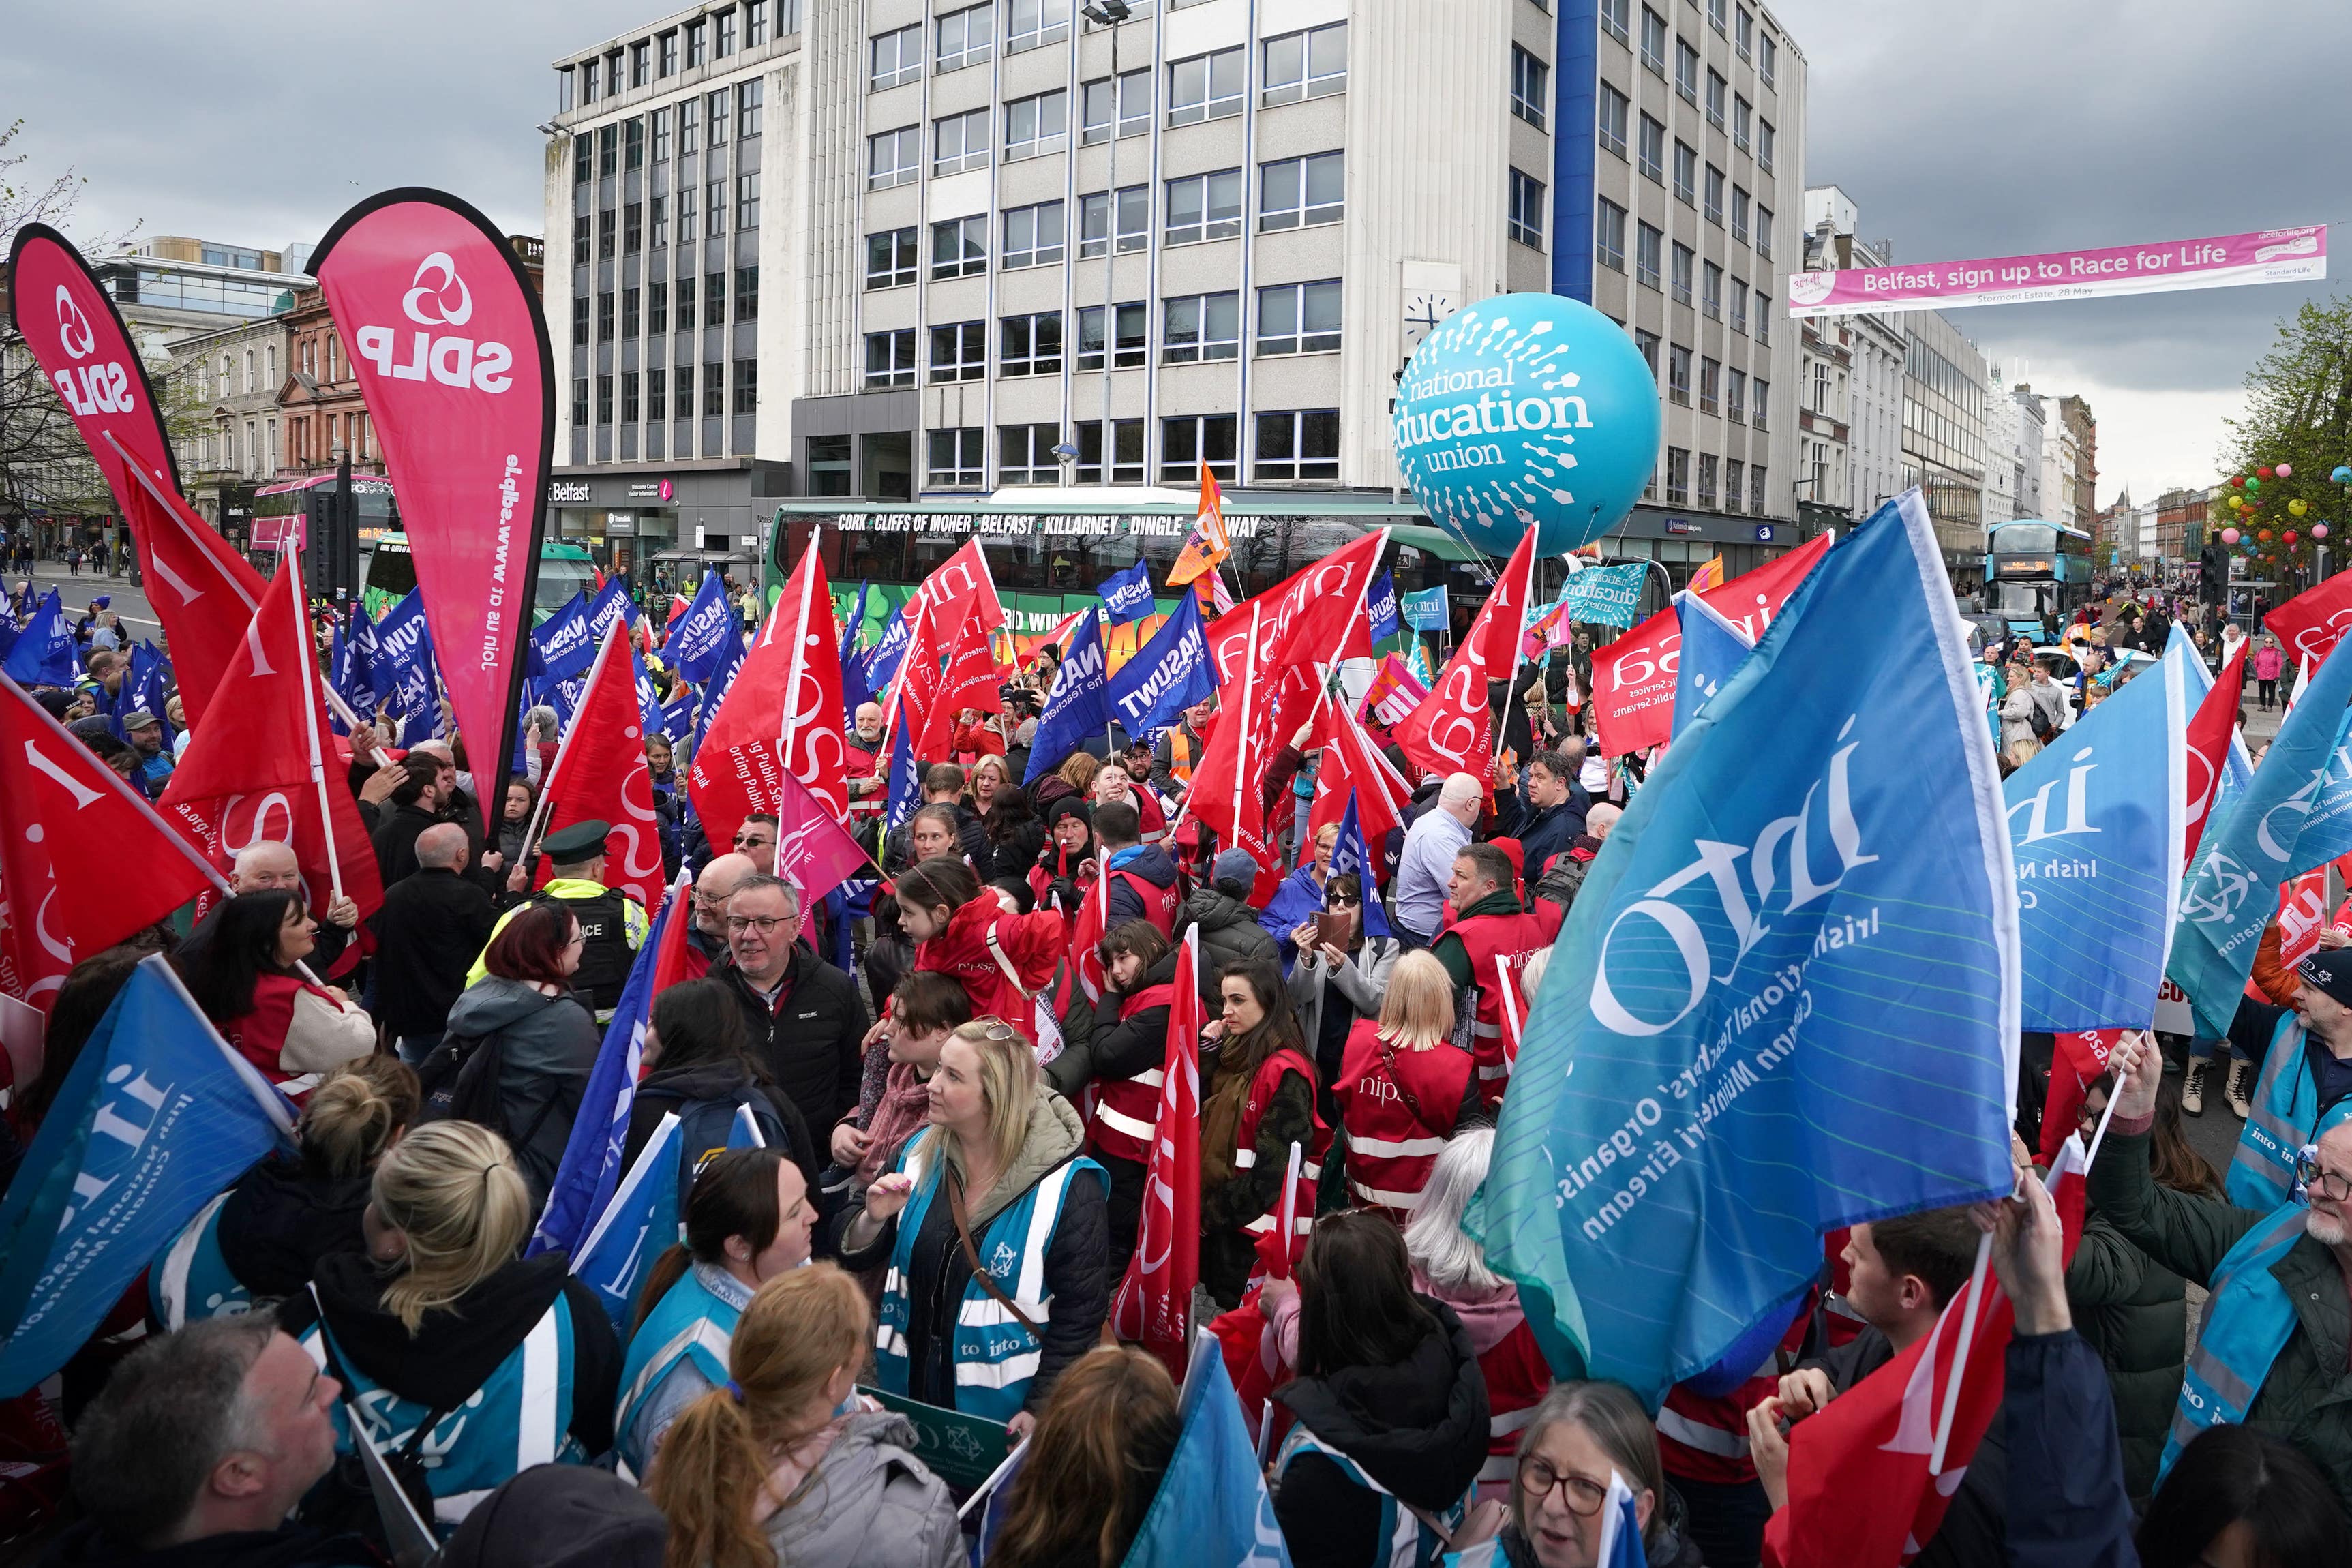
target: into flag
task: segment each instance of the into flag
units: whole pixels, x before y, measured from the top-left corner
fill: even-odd
[[[1678,735],[1704,704],[1738,668],[1752,647],[1755,639],[1687,589],[1675,595],[1674,607],[1678,616],[1682,641],[1674,697],[1674,732]]]
[[[1198,985],[1199,932],[1190,928],[1179,948],[1171,988],[1162,1090],[1146,1175],[1137,1247],[1116,1289],[1111,1313],[1113,1330],[1120,1338],[1140,1343],[1162,1361],[1180,1382],[1186,1374],[1191,1303],[1199,1277],[1200,1101],[1199,1039],[1205,1019]]]
[[[1601,1511],[1600,1541],[1594,1558],[1595,1568],[1647,1568],[1648,1562],[1634,1496],[1621,1474],[1612,1467]]]
[[[619,1333],[627,1334],[638,1288],[653,1260],[681,1237],[681,1137],[679,1114],[667,1111],[572,1259],[571,1272],[593,1290]]]
[[[1260,1465],[1216,1336],[1205,1326],[1196,1334],[1180,1395],[1181,1434],[1152,1501],[1138,1529],[1122,1568],[1289,1568],[1290,1560]]]

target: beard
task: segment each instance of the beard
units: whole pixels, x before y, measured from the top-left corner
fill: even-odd
[[[2314,1209],[2306,1213],[2305,1228],[2307,1235],[2331,1247],[2341,1246],[2346,1242],[2347,1227],[2341,1219]]]

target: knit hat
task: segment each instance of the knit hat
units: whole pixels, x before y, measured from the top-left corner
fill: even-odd
[[[1065,818],[1075,817],[1086,823],[1091,830],[1091,810],[1084,799],[1075,795],[1059,796],[1050,803],[1045,809],[1045,823],[1049,833],[1059,821]]]
[[[1255,881],[1259,868],[1254,858],[1244,849],[1230,848],[1216,854],[1212,865],[1212,885],[1216,890],[1236,899],[1245,900]]]
[[[2297,968],[2297,975],[2305,983],[2325,993],[2340,1005],[2352,1006],[2352,949],[2318,950],[2304,959]]]

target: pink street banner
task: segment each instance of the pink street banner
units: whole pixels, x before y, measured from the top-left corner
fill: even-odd
[[[2316,226],[2179,241],[1994,258],[1796,273],[1788,279],[1789,315],[1800,319],[1917,308],[1944,309],[2321,279],[2326,277],[2326,226]]]
[[[433,642],[458,726],[478,771],[503,778],[524,666],[523,639],[530,628],[552,434],[552,358],[538,300],[509,243],[484,216],[462,200],[436,191],[409,187],[372,195],[341,216],[316,249],[311,263],[374,420],[401,510]],[[485,803],[502,798],[500,784],[479,792]]]

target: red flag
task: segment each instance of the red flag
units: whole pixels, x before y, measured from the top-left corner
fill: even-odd
[[[544,782],[545,824],[541,837],[583,821],[603,821],[610,825],[605,884],[634,892],[646,910],[658,909],[665,890],[663,857],[625,627],[614,627],[600,647],[575,714]],[[551,864],[541,858],[541,879],[551,877]]]
[[[913,726],[914,734],[920,734],[933,699],[940,686],[941,637],[950,635],[959,624],[942,623],[928,605],[914,619],[908,647],[885,707],[885,744],[877,754],[887,754],[887,739],[902,721]]]
[[[1110,877],[1098,873],[1081,893],[1079,908],[1072,921],[1069,959],[1076,982],[1090,1003],[1099,1003],[1108,983],[1100,958],[1100,945],[1108,931],[1108,895]]]
[[[2089,1086],[2105,1072],[2108,1055],[2124,1030],[2114,1028],[2058,1034],[2042,1121],[2038,1160],[2046,1166],[2058,1155],[2062,1143],[2076,1131]]]
[[[925,578],[902,608],[902,616],[915,623],[925,609],[931,610],[935,626],[960,626],[966,606],[978,604],[983,631],[1004,626],[1007,618],[978,539],[971,539]]]
[[[1302,658],[1331,658],[1342,619],[1360,600],[1372,577],[1389,535],[1383,529],[1358,537],[1321,561],[1298,572],[1276,587],[1244,602],[1207,628],[1207,640],[1221,684],[1230,684],[1239,672],[1244,649],[1255,647],[1264,657],[1282,651],[1302,617],[1315,612],[1325,635],[1318,640],[1309,636],[1293,649]]]
[[[1180,1384],[1184,1377],[1192,1336],[1189,1328],[1190,1307],[1200,1273],[1199,1040],[1204,1015],[1197,984],[1198,932],[1194,928],[1181,944],[1172,984],[1161,1100],[1149,1162],[1137,1246],[1115,1294],[1111,1327],[1121,1338],[1138,1342],[1160,1358]]]
[[[1344,701],[1326,705],[1313,742],[1320,748],[1316,794],[1310,811],[1308,842],[1325,826],[1340,822],[1351,795],[1358,805],[1360,825],[1369,851],[1377,858],[1387,833],[1403,826],[1403,810],[1412,789],[1368,735]]]
[[[2307,662],[2316,668],[2352,624],[2352,582],[2340,573],[2285,602],[2264,616],[2263,626],[2278,637],[2291,664]]]
[[[754,812],[782,813],[786,774],[838,818],[846,816],[847,799],[838,644],[830,593],[813,537],[723,700],[689,765],[689,792],[713,844],[730,840],[745,817]]]
[[[950,646],[937,691],[927,702],[913,750],[919,759],[940,760],[949,756],[960,714],[968,710],[1002,713],[1004,708],[999,690],[1000,674],[988,629],[982,623],[978,603],[968,601],[960,629]]]
[[[2277,919],[2280,928],[2282,965],[2290,970],[2317,948],[2321,931],[2326,923],[2326,867],[2322,867],[2289,879],[2281,886]]]
[[[686,980],[700,977],[689,957],[692,951],[688,944],[688,933],[695,914],[691,902],[693,872],[683,866],[667,895],[671,906],[668,921],[662,928],[655,956],[652,986],[655,994]]]
[[[1396,742],[1408,756],[1426,772],[1441,774],[1467,773],[1485,782],[1492,761],[1493,718],[1488,700],[1488,680],[1507,678],[1514,668],[1519,630],[1531,594],[1535,531],[1530,530],[1520,541],[1469,630],[1444,668],[1429,697],[1396,728]]]
[[[0,893],[5,893],[5,918],[0,920],[0,989],[47,1012],[73,963],[165,917],[198,894],[226,884],[141,795],[54,720],[15,682],[0,676]]]
[[[2206,694],[2187,728],[2187,764],[2189,793],[2189,816],[2184,860],[2193,863],[2203,828],[2218,798],[2226,774],[2230,750],[2236,742],[2238,717],[2242,701],[2249,639],[2245,640]]]
[[[1672,605],[1594,653],[1591,700],[1603,754],[1612,757],[1665,743],[1670,736],[1680,640],[1679,617]],[[1787,599],[1830,546],[1830,535],[1823,536],[1699,596],[1753,639],[1760,637]]]
[[[1243,626],[1241,668],[1228,684],[1216,723],[1208,736],[1186,797],[1186,810],[1215,831],[1223,847],[1244,848],[1260,867],[1259,889],[1269,893],[1280,876],[1276,858],[1266,841],[1262,782],[1277,744],[1273,734],[1274,682],[1267,678],[1262,624]],[[1262,623],[1267,613],[1263,596],[1251,601],[1247,613],[1253,623]]]

